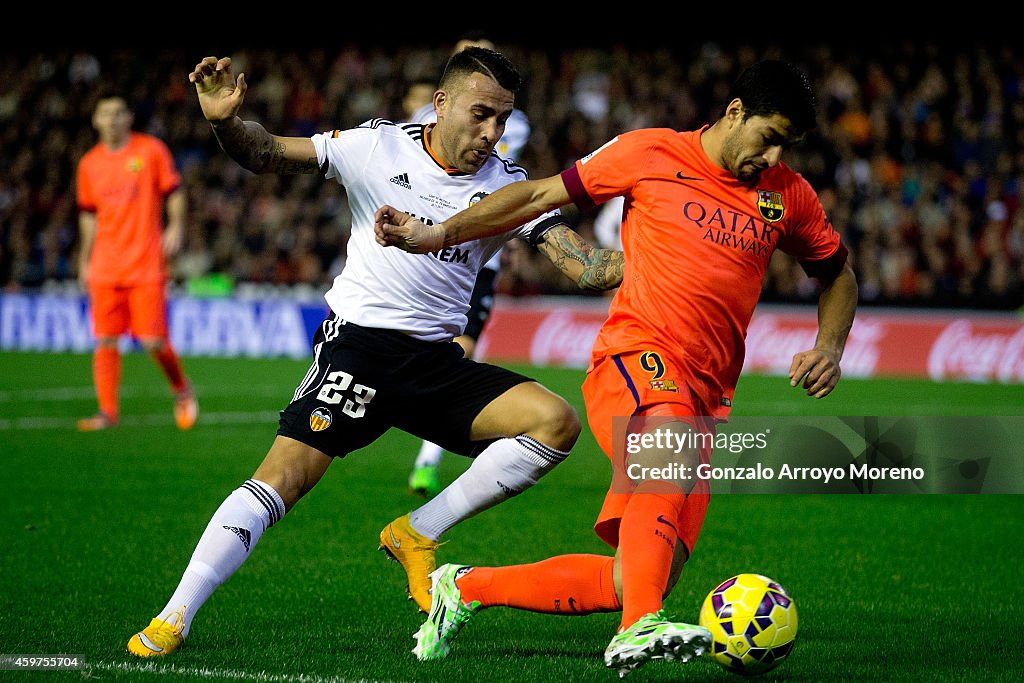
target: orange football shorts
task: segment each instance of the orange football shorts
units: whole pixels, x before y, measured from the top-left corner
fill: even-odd
[[[631,352],[602,358],[593,363],[582,386],[589,426],[599,445],[612,462],[613,472],[612,481],[594,527],[596,534],[613,548],[617,548],[619,527],[623,513],[636,485],[627,474],[628,459],[625,446],[626,434],[632,430],[646,430],[660,422],[681,421],[688,423],[699,432],[714,434],[714,420],[706,417],[709,413],[701,400],[691,392],[685,380],[684,370],[667,355],[656,350]],[[706,480],[698,480],[686,500],[676,525],[679,538],[691,554],[703,523],[711,492]],[[711,446],[700,448],[700,460],[705,463],[710,463]]]

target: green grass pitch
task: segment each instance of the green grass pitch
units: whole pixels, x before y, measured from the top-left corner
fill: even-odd
[[[201,401],[200,423],[190,433],[173,427],[169,393],[155,366],[141,354],[125,357],[122,387],[123,425],[115,431],[79,435],[73,421],[94,411],[89,356],[5,353],[0,355],[0,458],[4,481],[0,522],[0,654],[82,654],[91,668],[62,674],[0,672],[0,680],[166,680],[304,682],[353,681],[614,681],[618,676],[603,666],[601,655],[618,622],[617,613],[565,618],[500,609],[485,610],[466,627],[448,660],[420,664],[410,652],[421,617],[404,595],[402,570],[376,550],[379,528],[417,505],[404,483],[420,441],[399,431],[333,465],[317,488],[263,538],[247,563],[201,608],[186,646],[167,659],[146,663],[126,655],[125,641],[164,606],[210,516],[226,495],[252,474],[273,438],[277,416],[307,368],[307,361],[185,358]],[[1013,495],[922,495],[724,495],[714,497],[697,550],[665,608],[680,620],[695,621],[702,598],[717,582],[744,570],[762,572],[782,582],[798,602],[801,629],[792,656],[762,681],[1016,681],[1024,679],[1023,496]],[[512,565],[566,552],[609,552],[590,528],[608,483],[608,462],[585,429],[572,456],[535,488],[452,529],[438,561]],[[844,379],[832,397],[815,402],[777,377],[744,376],[737,391],[736,415],[1022,415],[1024,392],[1020,386]],[[704,658],[689,664],[655,661],[628,676],[630,681],[740,680]],[[577,370],[518,368],[527,372],[583,410]],[[450,482],[469,462],[446,454],[442,474]]]

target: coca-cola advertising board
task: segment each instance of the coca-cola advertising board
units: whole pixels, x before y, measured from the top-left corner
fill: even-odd
[[[1012,383],[1024,383],[1024,319],[1014,314],[995,312],[898,310],[860,307],[847,343],[842,363],[844,375],[858,377],[891,376],[926,377],[935,380]],[[589,360],[591,347],[608,309],[604,299],[574,303],[553,297],[528,301],[498,298],[478,347],[480,357],[488,360],[529,363],[540,366],[585,368]],[[748,330],[744,371],[768,374],[786,374],[795,353],[812,347],[817,330],[817,307],[762,305],[756,310]]]

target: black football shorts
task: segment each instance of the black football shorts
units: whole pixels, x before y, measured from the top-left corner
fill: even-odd
[[[340,457],[370,444],[393,427],[437,444],[454,453],[473,457],[489,443],[470,441],[470,425],[485,406],[512,387],[533,379],[509,370],[465,358],[461,347],[454,342],[425,342],[396,331],[361,327],[332,315],[322,323],[313,340],[313,362],[294,393],[291,403],[282,411],[277,433],[314,447],[332,457]]]

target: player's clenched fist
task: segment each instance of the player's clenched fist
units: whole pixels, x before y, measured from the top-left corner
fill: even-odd
[[[206,119],[212,122],[233,118],[241,106],[247,88],[244,73],[240,73],[237,78],[232,75],[230,58],[218,58],[210,56],[200,61],[189,75],[189,81],[195,84],[201,108]]]
[[[411,253],[428,253],[444,248],[445,231],[442,225],[427,225],[411,215],[384,204],[375,213],[374,229],[376,242],[382,246],[394,246]]]

